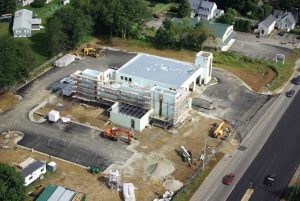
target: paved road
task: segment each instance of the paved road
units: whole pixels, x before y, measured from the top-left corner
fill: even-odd
[[[282,193],[299,164],[300,158],[300,145],[299,147],[300,139],[300,126],[299,122],[300,116],[300,93],[298,93],[272,134],[258,156],[253,162],[234,189],[227,200],[232,201],[240,200],[251,182],[253,183],[254,193],[250,200],[271,201],[279,200]],[[264,177],[269,174],[277,174],[276,181],[270,188],[263,184]]]
[[[240,149],[237,149],[232,156],[225,156],[207,178],[198,190],[192,197],[191,201],[205,201],[209,200],[214,201],[222,201],[227,199],[234,188],[236,184],[242,177],[262,148],[273,131],[275,129],[274,133],[278,132],[278,126],[275,130],[277,124],[289,106],[293,99],[287,99],[283,93],[277,97],[273,98],[276,100],[271,101],[272,104],[267,111],[261,114],[261,119],[259,123],[255,125],[249,134],[240,146]],[[267,164],[275,162],[275,157],[273,160],[265,159],[265,161],[258,165],[260,167],[254,171],[254,174],[265,174],[265,171],[272,167]],[[224,174],[231,173],[229,172],[234,172],[236,175],[235,183],[234,181],[231,186],[226,186],[221,183]],[[273,147],[273,151],[278,150],[278,145]],[[284,142],[288,142],[286,138],[282,142],[283,147],[285,147]],[[244,194],[246,190],[244,191],[240,190],[240,193]],[[297,94],[296,101],[299,99]],[[249,180],[247,184],[249,188]],[[241,200],[239,199],[231,199],[234,200]],[[298,90],[296,86],[293,87]],[[276,166],[278,163],[276,160]],[[251,181],[257,183],[259,182]]]

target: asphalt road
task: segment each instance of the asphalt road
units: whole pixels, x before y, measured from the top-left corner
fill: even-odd
[[[281,195],[299,164],[300,158],[300,145],[299,147],[300,139],[300,126],[299,122],[300,116],[300,93],[297,93],[295,98],[285,113],[277,126],[263,148],[247,170],[230,195],[227,200],[232,201],[240,200],[249,187],[249,182],[253,183],[254,192],[250,200],[257,201],[255,200],[264,201],[274,201],[279,200]],[[273,174],[277,175],[275,183],[270,187],[263,184],[264,179],[267,174]]]
[[[279,137],[271,137],[270,139],[272,143],[275,139],[276,143],[270,146],[270,153],[266,153],[266,159],[260,162],[256,165],[257,169],[253,170],[253,175],[247,177],[247,172],[245,177],[250,180],[246,180],[244,186],[245,189],[238,189],[237,191],[241,196],[245,193],[251,182],[259,189],[263,179],[266,174],[273,173],[271,170],[275,164],[279,169],[273,172],[278,174],[278,178],[280,183],[284,184],[284,172],[282,178],[277,171],[281,172],[280,168],[285,171],[283,167],[284,165],[290,166],[291,164],[280,161],[281,157],[286,157],[285,161],[292,157],[289,156],[290,152],[286,153],[285,149],[292,147],[287,145],[287,143],[298,143],[293,139],[288,139],[288,136],[293,134],[296,132],[287,134],[287,131],[291,129],[290,127],[291,122],[295,122],[298,117],[294,117],[299,109],[296,110],[294,105],[298,101],[299,103],[299,94],[293,98],[286,98],[284,93],[274,98],[264,107],[270,107],[262,113],[257,115],[261,117],[259,121],[243,141],[238,149],[230,156],[226,155],[216,166],[205,180],[201,186],[192,197],[191,201],[223,201],[227,200],[237,184],[240,180],[243,181],[243,176],[258,155],[263,148],[268,139],[272,133],[276,136],[280,125],[283,127],[284,133],[280,135],[284,139],[276,139]],[[232,171],[237,176],[232,184],[228,186],[222,184],[222,177]],[[241,197],[234,197],[229,200],[240,200]],[[299,148],[297,152],[292,151],[296,157],[299,152]],[[292,86],[297,92],[299,87],[297,86]],[[286,114],[291,115],[291,119],[287,119]],[[291,110],[295,110],[295,113],[290,113]],[[274,185],[275,190],[278,191],[277,187]],[[287,108],[292,104],[291,109]],[[259,199],[255,199],[259,201],[265,201]],[[275,155],[279,153],[279,157]],[[286,113],[287,109],[290,110]],[[293,164],[291,168],[294,168]],[[292,174],[292,172],[286,174]],[[273,199],[267,199],[271,201]]]

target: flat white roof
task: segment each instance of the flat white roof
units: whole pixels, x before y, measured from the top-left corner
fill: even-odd
[[[156,82],[165,84],[176,87],[180,87],[187,80],[197,71],[200,69],[193,64],[189,63],[167,58],[141,53],[140,53],[131,60],[121,67],[117,72],[118,72],[147,80],[155,81]]]
[[[86,70],[82,71],[82,75],[88,77],[95,79],[99,78],[97,77],[102,73],[100,72],[95,70],[89,69],[84,69]]]

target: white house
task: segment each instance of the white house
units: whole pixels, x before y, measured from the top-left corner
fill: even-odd
[[[258,28],[253,32],[258,33],[263,36],[269,35],[274,29],[276,24],[277,20],[274,16],[270,14],[266,19],[258,24]]]
[[[17,11],[16,10],[13,25],[13,33],[14,37],[31,37],[32,33],[32,30],[40,30],[41,20],[40,18],[32,18],[33,14],[33,12],[29,10],[25,9],[22,9]]]
[[[70,0],[60,0],[60,4],[63,5],[69,4],[70,2]]]
[[[205,0],[189,0],[190,5],[192,12],[192,16],[190,17],[196,17],[199,19],[203,19],[210,20],[210,19],[219,17],[223,15],[224,15],[224,11],[219,9],[217,9],[217,6],[215,2],[213,2]]]
[[[296,25],[296,21],[292,13],[290,12],[286,12],[278,10],[275,10],[273,14],[273,16],[277,19],[275,27],[281,30],[285,30],[288,31],[292,30],[295,26]]]
[[[24,179],[24,186],[27,186],[39,178],[44,174],[46,173],[46,164],[43,162],[38,160],[32,163],[21,171],[21,175]]]
[[[29,5],[35,1],[33,0],[17,0],[17,5],[21,6],[25,6]]]

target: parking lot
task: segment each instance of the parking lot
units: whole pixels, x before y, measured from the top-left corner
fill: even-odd
[[[218,79],[218,84],[211,86],[207,87],[202,95],[204,97],[213,100],[214,105],[216,109],[212,110],[206,110],[202,109],[201,111],[219,118],[229,121],[232,126],[237,130],[237,131],[243,140],[248,133],[249,129],[248,126],[259,109],[260,110],[272,96],[258,94],[253,92],[246,88],[243,82],[231,73],[224,71],[215,69],[212,75]]]
[[[268,60],[272,61],[275,60],[276,54],[282,54],[286,55],[293,49],[300,46],[300,40],[296,39],[296,35],[286,33],[282,36],[278,36],[278,31],[276,31],[270,36],[266,37],[260,36],[258,39],[255,34],[237,32],[236,40],[229,50],[233,51],[239,54],[253,58],[264,60]]]

